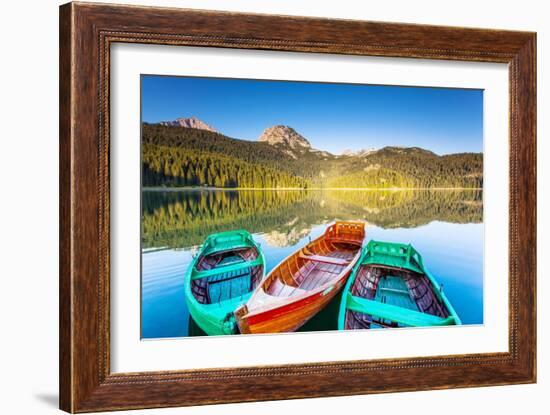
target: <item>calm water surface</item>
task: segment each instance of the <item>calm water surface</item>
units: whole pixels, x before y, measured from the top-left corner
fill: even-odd
[[[186,190],[182,191],[143,191],[142,244],[142,338],[156,338],[204,335],[190,317],[185,304],[183,278],[186,270],[204,239],[211,233],[235,229],[247,229],[261,245],[266,258],[268,272],[289,254],[323,233],[328,224],[337,219],[366,221],[367,240],[372,239],[412,244],[423,256],[425,264],[440,283],[464,324],[483,324],[483,248],[482,191],[350,191],[274,191],[268,190],[246,191]],[[339,295],[328,306],[305,325],[299,331],[315,331],[337,329]]]

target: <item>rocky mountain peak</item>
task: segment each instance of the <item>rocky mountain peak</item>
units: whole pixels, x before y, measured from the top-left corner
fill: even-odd
[[[214,132],[218,132],[214,128],[205,123],[198,118],[194,117],[184,118],[182,117],[172,121],[166,121],[160,122],[160,125],[175,127],[191,128],[209,131]]]
[[[272,145],[280,145],[280,144],[288,146],[293,149],[303,148],[304,149],[308,149],[312,147],[308,140],[298,133],[291,127],[282,125],[277,125],[265,129],[259,138],[259,142],[266,142]]]
[[[377,151],[377,149],[373,148],[363,148],[365,149],[354,150],[348,149],[344,150],[341,154],[343,156],[364,156],[368,155]]]

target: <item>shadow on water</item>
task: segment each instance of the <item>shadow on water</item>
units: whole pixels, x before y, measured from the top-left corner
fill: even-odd
[[[297,331],[300,332],[309,332],[333,330],[338,330],[338,313],[342,294],[340,293],[332,299],[328,305],[314,316],[303,326]],[[188,337],[208,336],[196,323],[191,316],[189,316],[188,329],[189,330]]]
[[[332,299],[328,305],[314,316],[303,326],[297,332],[308,332],[317,331],[338,330],[338,315],[342,293],[340,293]]]
[[[194,337],[207,336],[207,335],[197,324],[191,316],[189,316],[188,327],[189,332],[188,335],[190,337]]]

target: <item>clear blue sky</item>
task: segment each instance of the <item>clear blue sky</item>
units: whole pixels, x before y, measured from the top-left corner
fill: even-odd
[[[339,154],[345,149],[380,148],[386,146],[417,146],[442,154],[462,152],[481,152],[483,147],[483,91],[470,89],[433,88],[293,82],[157,76],[144,75],[142,79],[142,121],[153,123],[183,117],[195,116],[227,136],[256,141],[265,128],[279,124],[290,126],[309,140],[313,147]]]

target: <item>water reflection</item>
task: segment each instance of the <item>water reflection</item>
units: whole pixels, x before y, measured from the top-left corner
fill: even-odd
[[[412,243],[421,253],[429,269],[444,286],[447,295],[465,324],[479,324],[483,322],[483,256],[482,191],[456,191],[220,191],[195,190],[189,191],[143,192],[142,245],[142,337],[149,338],[204,335],[189,316],[185,304],[183,289],[183,276],[192,258],[192,254],[210,233],[233,229],[247,229],[261,245],[266,257],[267,272],[288,255],[322,233],[327,224],[337,219],[360,219],[367,222],[367,238],[399,242]],[[336,329],[339,295],[328,306],[299,331],[331,330]]]
[[[149,191],[143,193],[143,235],[142,240],[144,248],[164,247],[185,248],[201,244],[208,234],[230,229],[246,229],[252,233],[263,233],[274,246],[288,246],[294,244],[316,224],[326,223],[335,219],[361,219],[383,228],[407,228],[416,227],[437,220],[452,223],[480,223],[482,219],[482,192],[478,190],[462,191],[364,191],[348,190],[312,191],[270,191],[254,190],[248,191],[194,190],[190,191]]]

